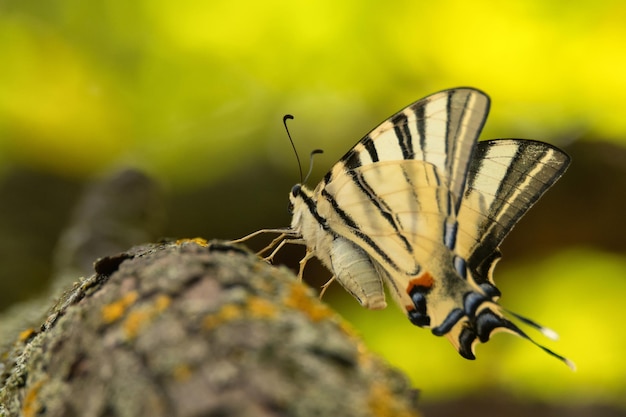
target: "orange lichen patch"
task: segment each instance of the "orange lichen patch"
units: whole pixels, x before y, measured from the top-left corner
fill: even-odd
[[[277,309],[275,305],[268,301],[264,299],[257,297],[251,297],[248,301],[247,305],[247,309],[251,315],[255,317],[266,318],[271,318],[277,316]]]
[[[173,370],[173,371],[172,375],[175,380],[180,382],[183,381],[188,380],[191,376],[192,372],[190,367],[186,364],[178,364]]]
[[[420,416],[414,410],[410,409],[408,404],[404,404],[398,401],[397,399],[387,386],[381,383],[375,383],[370,387],[368,403],[369,408],[373,416],[388,417],[386,416],[403,417],[415,417]]]
[[[35,383],[34,383],[32,387],[27,391],[22,404],[22,415],[25,417],[37,416],[40,412],[42,407],[38,400],[38,396],[39,392],[45,381],[41,380]]]
[[[278,308],[271,302],[259,297],[251,296],[247,300],[246,304],[242,306],[235,304],[228,304],[224,306],[218,311],[205,317],[202,324],[204,329],[211,329],[223,323],[247,317],[254,319],[265,319],[275,317],[278,313]]]
[[[207,240],[203,238],[197,237],[194,238],[188,238],[180,239],[175,242],[175,244],[180,245],[184,243],[194,243],[204,247],[210,246]]]
[[[32,328],[28,328],[19,333],[18,339],[20,342],[24,342],[27,340],[37,332]]]
[[[299,283],[292,283],[289,292],[283,301],[286,306],[302,311],[308,315],[310,319],[315,322],[334,317],[333,311],[325,305],[314,299],[309,295],[307,287]]]
[[[240,318],[243,316],[243,311],[241,307],[237,305],[232,304],[228,304],[223,307],[218,313],[219,317],[226,321],[228,321]]]
[[[244,311],[240,306],[232,304],[227,304],[218,311],[212,314],[206,316],[203,320],[202,324],[204,329],[211,329],[219,325],[219,324],[241,318],[244,316]]]
[[[169,296],[165,295],[159,295],[156,300],[154,305],[157,312],[161,312],[165,310],[171,303],[171,299]]]
[[[128,307],[136,301],[138,297],[138,293],[135,291],[130,291],[119,300],[115,302],[106,305],[101,308],[102,319],[105,323],[109,324],[118,320],[122,317]]]
[[[160,294],[152,304],[144,306],[140,309],[130,312],[123,323],[123,329],[126,336],[130,339],[135,338],[143,326],[152,320],[166,309],[170,305],[171,301],[170,297]]]
[[[433,276],[428,272],[424,272],[416,278],[409,281],[409,283],[407,286],[407,293],[410,294],[415,287],[422,287],[429,288],[433,286],[434,280]]]
[[[128,316],[124,322],[123,328],[126,335],[129,339],[135,338],[142,327],[148,322],[152,315],[147,311],[140,311],[134,311],[128,314]]]

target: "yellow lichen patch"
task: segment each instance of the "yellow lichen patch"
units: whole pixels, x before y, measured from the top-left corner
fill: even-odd
[[[251,297],[248,301],[247,305],[247,309],[253,317],[267,318],[271,318],[277,316],[277,309],[275,305],[268,301],[264,299],[257,297]]]
[[[209,244],[207,240],[203,238],[197,237],[193,238],[186,238],[180,239],[175,242],[178,246],[179,245],[186,243],[195,243],[201,246],[205,247],[209,246]]]
[[[171,301],[170,297],[163,295],[159,295],[153,303],[148,305],[143,306],[139,309],[130,312],[123,323],[123,329],[126,336],[130,339],[135,338],[144,325],[149,322],[165,310],[170,305]]]
[[[382,417],[392,416],[397,417],[417,417],[421,415],[417,413],[409,407],[409,405],[398,400],[396,395],[391,392],[388,387],[381,383],[374,383],[371,387],[369,393],[368,406],[373,416]]]
[[[218,316],[225,321],[227,321],[243,317],[243,311],[240,306],[232,304],[227,304],[218,312]]]
[[[38,396],[39,392],[45,381],[41,380],[32,385],[32,387],[27,391],[22,404],[22,415],[25,417],[37,416],[40,412],[42,407],[38,400]]]
[[[179,382],[184,381],[189,379],[192,373],[191,369],[190,368],[187,364],[181,364],[176,366],[173,370],[173,371],[172,375],[175,380]]]
[[[206,329],[211,329],[217,326],[222,323],[234,320],[240,318],[244,316],[244,311],[240,306],[232,304],[227,304],[215,313],[206,316],[203,320],[203,327]]]
[[[128,316],[125,320],[123,326],[124,331],[126,335],[129,339],[135,338],[143,325],[151,318],[151,314],[147,311],[138,310],[140,311],[134,311],[128,314]]]
[[[160,313],[161,312],[165,310],[171,303],[171,299],[169,296],[165,295],[159,295],[156,300],[154,305],[156,310]]]
[[[27,340],[37,332],[32,328],[28,328],[19,333],[18,339],[20,342],[24,342]]]
[[[325,305],[314,299],[307,293],[308,291],[307,287],[299,283],[294,283],[290,285],[289,294],[282,300],[286,306],[302,311],[308,315],[310,319],[315,322],[334,317],[333,311]]]
[[[242,306],[234,304],[228,304],[224,306],[218,311],[205,317],[202,324],[205,329],[211,329],[223,323],[247,317],[254,319],[257,318],[274,318],[278,313],[278,308],[271,302],[259,297],[252,296],[247,299],[246,304]]]
[[[109,324],[118,320],[122,317],[128,307],[137,300],[139,294],[135,291],[131,291],[125,295],[119,300],[115,302],[106,305],[101,308],[102,319],[105,323]]]

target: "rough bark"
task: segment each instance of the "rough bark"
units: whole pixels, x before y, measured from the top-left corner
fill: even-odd
[[[142,246],[96,262],[96,274],[79,282],[63,295],[50,311],[41,327],[24,331],[3,358],[0,386],[0,415],[8,416],[269,416],[416,416],[416,394],[404,376],[367,351],[346,324],[286,269],[272,267],[241,248],[217,242],[209,244],[200,240]]]

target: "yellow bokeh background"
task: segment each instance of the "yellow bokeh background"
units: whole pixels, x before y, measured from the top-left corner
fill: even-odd
[[[282,1],[248,2],[183,0],[178,2],[110,0],[106,2],[8,0],[0,4],[0,174],[20,166],[79,181],[119,166],[133,166],[144,170],[175,190],[217,184],[262,161],[297,182],[295,163],[281,123],[283,113],[296,114],[290,129],[302,154],[319,147],[327,152],[315,162],[320,174],[381,120],[416,99],[445,88],[473,85],[492,97],[492,110],[482,138],[525,137],[548,141],[558,146],[599,139],[622,147],[626,142],[626,3],[618,1],[457,1]],[[626,291],[626,257],[589,245],[561,249],[536,261],[505,262],[496,272],[506,306],[559,330],[562,340],[546,344],[576,361],[579,369],[575,374],[528,343],[504,334],[478,349],[478,361],[462,361],[448,343],[408,324],[398,311],[368,312],[349,300],[329,298],[363,335],[369,346],[407,373],[422,391],[424,401],[441,401],[496,387],[532,401],[611,404],[626,410],[626,338],[620,328],[626,316],[621,303]],[[252,200],[244,210],[254,219],[260,203]],[[279,213],[284,225],[289,221],[287,213]],[[258,228],[277,226],[258,222]],[[239,222],[236,217],[220,223]]]

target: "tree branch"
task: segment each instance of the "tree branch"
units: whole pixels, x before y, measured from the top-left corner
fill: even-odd
[[[239,247],[222,243],[194,240],[137,247],[127,252],[97,261],[95,274],[79,283],[64,294],[50,311],[40,328],[25,331],[4,356],[0,393],[0,415],[53,416],[415,416],[416,394],[404,376],[367,351],[346,324],[286,269],[273,267]]]

